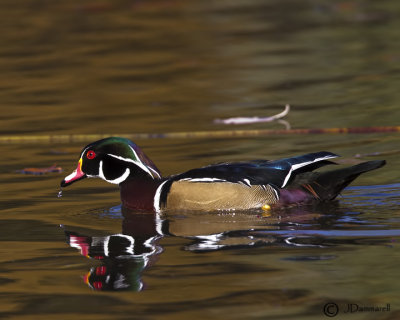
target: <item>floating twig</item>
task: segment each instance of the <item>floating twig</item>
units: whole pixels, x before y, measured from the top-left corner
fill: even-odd
[[[215,118],[214,123],[221,124],[232,124],[236,125],[247,124],[255,123],[270,122],[277,120],[284,117],[289,113],[290,109],[290,105],[286,104],[284,111],[281,112],[275,115],[268,117],[257,117],[259,116],[251,117],[235,117],[223,119],[216,119]]]

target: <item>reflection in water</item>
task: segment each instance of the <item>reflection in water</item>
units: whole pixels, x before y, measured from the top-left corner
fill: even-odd
[[[111,208],[109,213],[115,216],[117,210],[122,212],[122,233],[105,236],[90,236],[68,230],[64,230],[69,245],[80,250],[81,255],[101,261],[101,265],[91,268],[83,280],[94,290],[122,290],[141,291],[145,286],[141,279],[143,271],[155,264],[163,250],[159,240],[166,236],[181,237],[189,241],[182,249],[194,252],[206,252],[218,250],[237,249],[246,249],[258,247],[307,248],[326,248],[346,244],[365,244],[366,237],[369,244],[387,243],[391,237],[400,235],[399,230],[346,230],[346,225],[342,229],[344,217],[355,212],[346,212],[335,202],[316,206],[295,207],[277,211],[266,217],[256,213],[245,213],[227,214],[221,213],[183,214],[172,214],[162,218],[155,214],[139,214],[122,207],[121,209]],[[309,255],[293,256],[285,259],[300,261],[331,260],[337,256],[324,253],[318,254],[313,253]]]
[[[140,291],[144,288],[141,279],[141,274],[144,269],[152,265],[156,260],[158,255],[162,252],[162,248],[158,245],[159,239],[163,236],[162,225],[163,221],[160,220],[152,214],[133,214],[126,217],[126,210],[123,208],[124,217],[122,229],[123,234],[115,234],[101,237],[89,236],[66,230],[64,231],[67,239],[67,243],[72,247],[79,249],[81,254],[87,257],[99,260],[103,263],[101,266],[91,268],[89,272],[84,278],[85,282],[92,288],[98,290],[127,290]]]

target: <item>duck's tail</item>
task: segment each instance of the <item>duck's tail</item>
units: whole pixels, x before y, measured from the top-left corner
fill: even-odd
[[[306,191],[312,194],[315,198],[323,201],[335,199],[343,189],[347,186],[361,174],[373,170],[377,169],[385,165],[386,161],[384,160],[378,160],[376,161],[370,161],[361,163],[350,167],[333,170],[325,172],[314,173],[307,183],[303,183],[302,186]]]

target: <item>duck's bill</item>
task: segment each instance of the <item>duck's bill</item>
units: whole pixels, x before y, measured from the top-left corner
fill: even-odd
[[[78,163],[77,169],[75,170],[69,175],[62,180],[60,184],[62,188],[70,185],[75,182],[79,180],[81,180],[87,177],[87,175],[83,172],[81,168],[82,162],[81,158]]]

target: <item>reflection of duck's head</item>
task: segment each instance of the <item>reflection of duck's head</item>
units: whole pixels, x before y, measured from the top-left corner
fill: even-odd
[[[138,259],[136,260],[130,260],[123,263],[115,264],[117,263],[106,263],[100,266],[92,267],[88,273],[83,278],[84,282],[90,287],[95,290],[102,291],[119,291],[123,290],[136,291],[140,291],[143,289],[144,285],[141,279],[141,275],[146,265],[146,261]]]
[[[103,264],[97,267],[93,267],[84,278],[85,283],[95,290],[129,290],[138,291],[142,289],[141,272],[148,266],[153,264],[157,259],[158,255],[162,252],[162,248],[158,244],[159,237],[153,215],[144,214],[131,217],[127,226],[135,226],[135,230],[124,229],[130,234],[116,234],[105,236],[90,236],[64,229],[67,243],[71,246],[79,250],[81,254],[89,258],[100,260]]]

